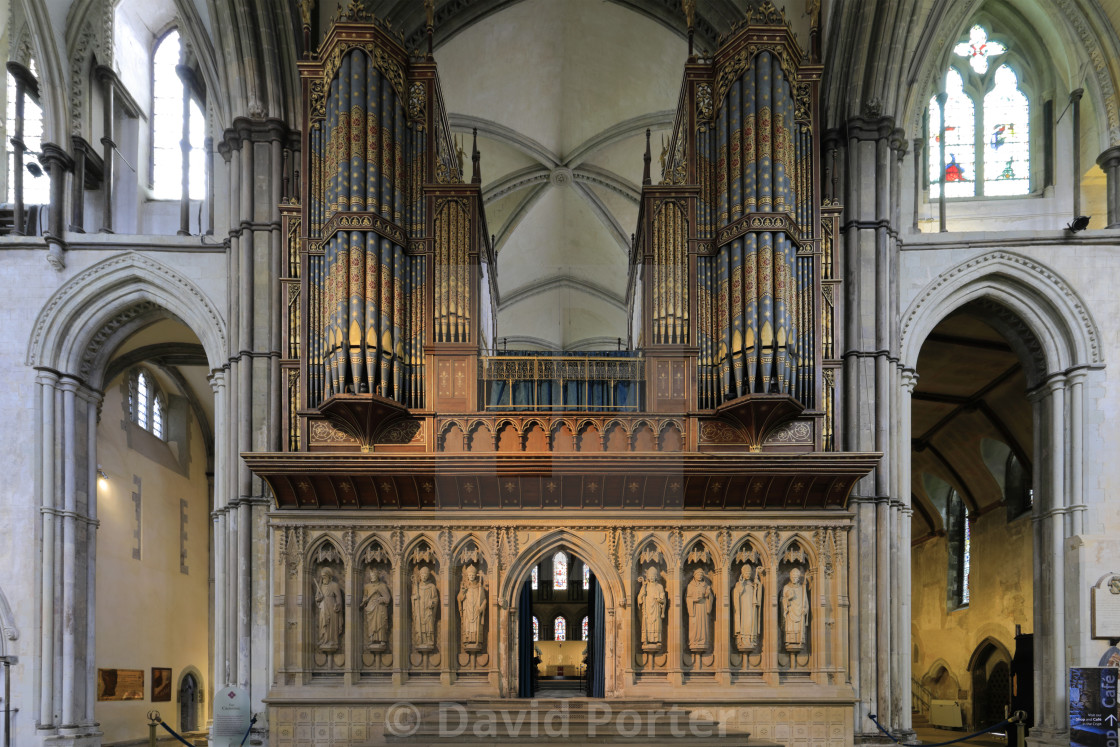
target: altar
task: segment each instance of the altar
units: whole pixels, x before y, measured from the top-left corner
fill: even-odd
[[[539,652],[541,661],[538,667],[539,677],[553,677],[578,678],[582,676],[585,665],[584,658],[587,646],[587,641],[539,641],[534,644]]]

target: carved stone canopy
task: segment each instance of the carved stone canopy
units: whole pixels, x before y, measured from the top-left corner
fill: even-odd
[[[550,455],[502,454],[468,455],[424,454],[415,455],[243,453],[247,465],[270,484],[279,509],[351,509],[376,510],[457,509],[494,510],[555,509],[652,510],[844,509],[852,486],[876,465],[881,455],[860,453],[772,454],[654,454]]]

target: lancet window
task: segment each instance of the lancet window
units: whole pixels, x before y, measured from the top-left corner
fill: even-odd
[[[581,640],[585,641],[589,640],[589,616],[584,616],[581,623]]]
[[[554,621],[554,641],[567,641],[566,632],[566,627],[567,627],[565,618],[561,616],[557,616]]]
[[[23,141],[28,152],[24,159],[25,163],[37,163],[35,155],[41,151],[41,141],[43,129],[43,118],[41,108],[31,95],[24,93],[24,122]],[[35,173],[28,168],[23,175],[23,192],[25,204],[49,204],[50,179],[41,165]],[[17,89],[15,77],[8,71],[7,76],[7,97],[6,130],[9,138],[14,137],[16,132],[16,109]],[[13,175],[15,164],[14,149],[6,142],[8,156],[8,181],[7,202],[15,202],[15,182]],[[30,60],[28,68],[34,78],[38,78],[37,66],[34,60]]]
[[[566,555],[562,550],[553,556],[553,590],[566,590],[568,586],[568,560]]]
[[[130,386],[130,414],[132,421],[159,438],[164,438],[164,429],[165,407],[163,395],[158,389],[151,375],[141,369],[137,369]]]
[[[184,117],[188,119],[186,131],[189,136],[190,149],[188,175],[189,199],[202,199],[205,192],[204,135],[205,125],[203,113],[195,97],[189,94],[186,83],[179,74],[182,60],[181,39],[178,29],[171,29],[158,41],[152,60],[152,79],[153,83],[151,185],[153,196],[157,199],[177,200],[182,197],[183,183],[182,141],[184,136]],[[184,96],[190,99],[184,112]]]
[[[536,642],[540,640],[540,636],[539,621],[537,617],[533,615],[532,619],[533,641]]]
[[[970,29],[969,38],[954,47],[951,65],[944,78],[944,128],[942,124],[942,107],[936,95],[930,98],[927,121],[928,183],[931,199],[939,198],[943,173],[946,198],[1023,195],[1030,192],[1030,103],[1020,84],[1020,75],[1006,58],[1011,50],[1008,46],[991,38],[984,26],[977,24]],[[944,166],[942,162],[942,135],[944,139]]]

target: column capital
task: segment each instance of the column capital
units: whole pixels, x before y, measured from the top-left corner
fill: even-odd
[[[49,168],[56,165],[64,171],[71,171],[74,165],[74,160],[67,151],[60,146],[54,143],[44,143],[42,146],[42,155],[38,158],[43,164]]]
[[[219,393],[225,386],[225,373],[224,369],[213,369],[207,377],[212,389],[215,394]]]
[[[1107,170],[1120,165],[1120,145],[1115,145],[1103,151],[1097,158],[1096,162],[1102,169]]]
[[[56,372],[48,369],[41,368],[37,369],[36,382],[48,386],[55,387],[60,380],[60,375]]]
[[[914,368],[903,368],[900,373],[901,384],[904,391],[908,394],[912,394],[920,377]]]

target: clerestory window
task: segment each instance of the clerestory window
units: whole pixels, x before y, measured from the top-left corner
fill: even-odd
[[[943,172],[946,198],[962,198],[1025,195],[1031,191],[1030,102],[1021,87],[1020,75],[1008,59],[1012,50],[1009,45],[991,38],[984,26],[977,24],[970,29],[968,36],[954,47],[951,65],[944,78],[944,130],[942,126],[942,108],[936,95],[930,99],[927,115],[928,188],[931,199],[939,198]],[[944,138],[944,167],[942,163],[942,134]]]
[[[43,119],[41,107],[26,91],[24,97],[24,124],[23,139],[27,152],[24,157],[25,165],[30,163],[38,165],[36,153],[41,152],[41,141],[43,129]],[[44,169],[39,165],[36,173],[26,167],[23,176],[23,187],[24,203],[29,205],[40,204],[48,204],[50,200],[50,180]],[[16,135],[16,79],[9,71],[7,77],[7,94],[6,129],[9,139]],[[13,175],[15,160],[14,150],[9,143],[5,143],[8,154],[8,188],[7,201],[10,203],[15,201],[15,187]],[[37,67],[34,60],[30,60],[28,68],[33,76],[38,79]]]
[[[152,131],[151,185],[154,199],[177,200],[181,198],[183,190],[182,148],[184,115],[184,94],[187,85],[180,76],[178,67],[182,59],[180,35],[178,29],[171,29],[158,41],[152,59],[153,100],[151,123]],[[188,175],[190,199],[201,200],[205,193],[205,173],[204,150],[205,123],[203,113],[196,99],[191,95],[188,106],[188,130],[190,149]]]

